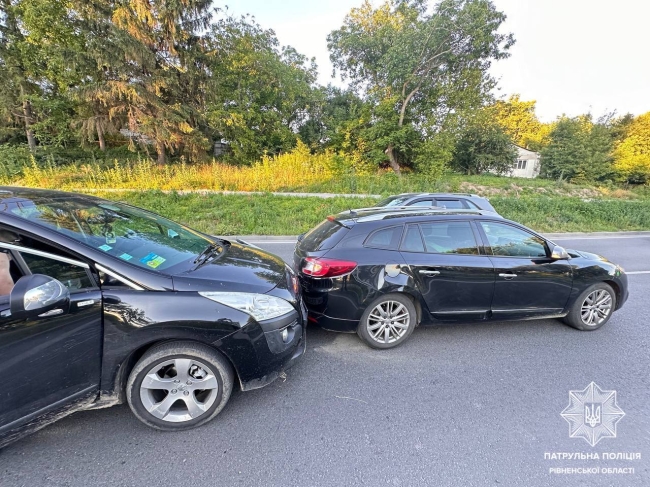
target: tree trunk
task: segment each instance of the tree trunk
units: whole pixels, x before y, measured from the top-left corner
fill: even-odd
[[[404,123],[407,105],[420,88],[420,83],[419,85],[406,96],[404,101],[400,110],[400,114],[398,123],[398,127],[402,127]],[[395,150],[391,143],[384,153],[388,154],[390,166],[394,171],[397,175],[401,177],[401,170],[399,164],[395,155]],[[406,85],[405,84],[402,91],[402,95],[404,96],[405,92]]]
[[[395,155],[395,151],[393,146],[389,145],[385,152],[388,155],[389,161],[390,166],[398,176],[401,176],[401,170],[398,162]]]
[[[100,123],[98,123],[96,127],[99,144],[100,149],[103,153],[106,149],[106,146],[103,128],[102,127]]]
[[[29,148],[32,153],[36,150],[36,141],[34,133],[31,127],[33,120],[33,114],[31,104],[25,97],[26,93],[23,85],[21,84],[20,88],[21,96],[23,99],[22,103],[23,113],[24,118],[25,130]]]
[[[164,141],[162,139],[158,139],[156,142],[156,148],[158,157],[157,158],[158,165],[162,166],[166,164],[166,158]]]

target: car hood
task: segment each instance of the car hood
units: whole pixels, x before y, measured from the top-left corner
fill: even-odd
[[[600,255],[580,250],[570,249],[566,249],[569,255],[581,257],[590,260],[596,260],[611,263],[608,259]]]
[[[286,266],[281,258],[257,248],[242,245],[235,243],[230,243],[224,252],[215,260],[205,264],[195,270],[185,272],[172,276],[174,291],[213,291],[265,293],[276,287],[280,283],[286,281]]]

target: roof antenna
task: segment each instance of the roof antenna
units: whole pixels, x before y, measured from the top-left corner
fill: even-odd
[[[356,211],[352,209],[349,210],[350,216],[354,217],[357,217],[358,215]]]

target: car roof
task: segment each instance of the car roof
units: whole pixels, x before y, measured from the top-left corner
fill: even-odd
[[[475,194],[467,193],[452,193],[446,192],[438,193],[424,192],[419,193],[402,193],[393,197],[430,197],[428,196],[435,197],[464,197],[477,198],[488,199],[486,198]]]
[[[90,201],[103,201],[98,198],[91,196],[75,193],[54,190],[22,187],[0,186],[0,205],[0,211],[6,211],[8,203],[21,203],[30,202],[34,204],[40,204],[55,200],[76,198]]]
[[[480,217],[485,216],[491,218],[495,217],[494,213],[486,210],[470,209],[447,209],[434,207],[430,208],[416,207],[380,207],[376,208],[367,208],[356,210],[351,210],[345,211],[329,218],[346,226],[354,225],[360,223],[381,221],[382,220],[389,220],[409,219],[434,216],[447,217],[461,216],[468,217]]]

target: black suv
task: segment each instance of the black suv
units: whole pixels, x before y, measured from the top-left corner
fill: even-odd
[[[391,348],[403,342],[420,322],[484,320],[513,320],[539,318],[561,318],[568,324],[580,330],[595,330],[607,322],[614,311],[622,306],[628,295],[626,275],[620,267],[597,255],[578,251],[567,251],[522,225],[478,211],[374,209],[345,212],[329,218],[300,238],[295,248],[294,263],[299,273],[310,321],[328,330],[357,333],[373,348]]]
[[[127,401],[138,418],[154,428],[166,430],[188,429],[209,421],[225,407],[234,386],[248,391],[269,384],[305,352],[305,311],[302,306],[297,276],[282,260],[255,247],[208,236],[141,209],[84,195],[23,188],[0,188],[0,369],[8,379],[0,397],[0,446],[76,410],[108,406]]]

